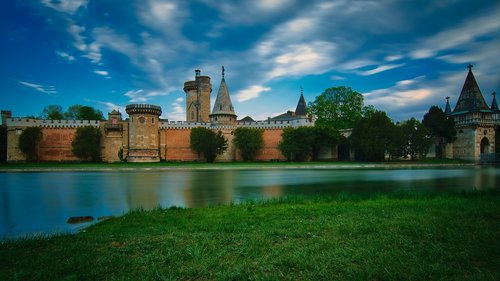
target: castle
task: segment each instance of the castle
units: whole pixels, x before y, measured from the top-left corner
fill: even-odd
[[[313,126],[314,122],[307,114],[305,98],[301,93],[296,109],[263,121],[255,121],[248,116],[238,121],[229,93],[222,68],[222,77],[214,105],[210,112],[210,103],[212,87],[210,76],[202,76],[200,70],[196,70],[194,80],[185,82],[183,88],[186,95],[186,121],[170,121],[159,119],[162,112],[161,106],[145,104],[132,104],[125,106],[129,119],[122,119],[121,113],[115,110],[109,113],[107,120],[49,120],[13,118],[10,111],[2,111],[2,124],[7,127],[7,162],[26,161],[25,156],[18,147],[19,136],[25,128],[33,126],[41,127],[43,136],[38,149],[39,161],[78,161],[71,151],[71,144],[78,127],[91,126],[101,129],[101,157],[104,162],[114,162],[121,161],[117,152],[122,151],[126,162],[199,161],[203,159],[190,149],[190,135],[192,128],[203,127],[222,132],[228,142],[228,149],[217,157],[216,161],[238,161],[242,158],[232,142],[235,129],[239,127],[258,128],[263,130],[264,145],[255,157],[255,161],[281,161],[286,159],[281,153],[278,147],[283,130],[288,127]],[[443,155],[447,158],[461,159],[479,162],[495,159],[496,147],[500,146],[500,112],[494,92],[491,106],[487,105],[469,65],[469,70],[459,98],[453,112],[447,98],[445,113],[456,122],[457,138],[453,143],[446,145]],[[345,149],[333,147],[324,149],[319,156],[320,160],[337,160],[339,154],[345,154]],[[351,130],[347,130],[341,133],[347,137]],[[347,157],[343,155],[343,160],[353,155],[347,151]]]
[[[104,162],[115,162],[120,161],[118,153],[121,149],[127,162],[190,161],[197,161],[202,160],[199,155],[190,149],[190,133],[192,128],[203,127],[222,132],[228,142],[228,149],[221,155],[217,157],[216,161],[237,161],[242,159],[232,143],[234,131],[237,127],[258,128],[263,130],[264,145],[254,158],[258,161],[286,160],[278,148],[283,129],[287,127],[313,126],[314,122],[306,114],[306,105],[302,92],[295,112],[288,112],[280,116],[263,121],[255,121],[249,117],[238,120],[231,101],[228,88],[225,80],[223,67],[222,78],[212,111],[210,111],[210,102],[212,86],[209,76],[202,76],[200,70],[195,70],[195,80],[184,82],[184,90],[186,94],[186,121],[170,121],[159,119],[162,112],[161,106],[146,104],[131,104],[126,106],[126,112],[130,118],[123,119],[121,113],[115,110],[108,114],[108,119],[103,121],[95,120],[48,120],[17,118],[13,118],[10,111],[2,111],[2,124],[7,125],[7,162],[26,161],[25,155],[18,148],[18,139],[24,129],[28,127],[35,126],[42,128],[42,139],[39,145],[38,154],[39,161],[78,161],[71,151],[71,144],[78,127],[91,126],[101,129],[101,157]],[[327,153],[323,155],[325,159],[336,159],[336,153]]]

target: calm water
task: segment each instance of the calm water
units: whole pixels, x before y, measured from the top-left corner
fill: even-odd
[[[396,190],[432,190],[443,191],[461,189],[485,189],[500,188],[500,169],[484,167],[471,167],[456,169],[404,169],[370,170],[365,169],[349,170],[200,170],[116,172],[51,172],[29,173],[0,173],[0,237],[17,237],[27,235],[74,231],[85,226],[85,224],[70,225],[66,223],[68,218],[74,216],[93,216],[95,219],[102,216],[116,216],[137,208],[151,209],[161,206],[199,207],[221,203],[239,202],[251,199],[263,199],[286,195],[301,195],[308,196],[346,192],[390,192]]]

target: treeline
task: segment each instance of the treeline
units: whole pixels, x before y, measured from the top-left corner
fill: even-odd
[[[103,112],[90,106],[84,106],[76,104],[68,107],[66,111],[59,105],[49,105],[44,108],[41,115],[38,117],[42,119],[55,120],[104,120]]]

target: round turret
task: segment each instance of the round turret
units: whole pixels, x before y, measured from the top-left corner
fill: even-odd
[[[128,146],[129,144],[128,151],[127,162],[160,162],[159,128],[159,117],[162,112],[160,106],[145,104],[132,104],[126,106],[126,111],[129,115],[129,128],[128,133],[129,137]]]
[[[184,90],[186,94],[186,122],[202,122],[204,123],[209,122],[210,106],[210,94],[212,90],[212,86],[210,82],[210,76],[201,76],[199,70],[196,70],[195,81],[186,81],[184,84]]]

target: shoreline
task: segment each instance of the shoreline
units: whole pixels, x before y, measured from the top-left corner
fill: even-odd
[[[126,164],[122,163],[117,164],[113,163],[84,164],[78,163],[57,163],[56,167],[50,166],[46,166],[42,163],[34,166],[22,167],[17,167],[25,164],[8,164],[6,166],[12,165],[16,167],[4,167],[0,166],[0,173],[19,172],[122,172],[145,171],[175,171],[198,170],[290,170],[294,169],[299,170],[313,170],[317,169],[324,170],[372,169],[411,169],[434,168],[456,168],[480,166],[474,163],[358,163],[354,162],[350,163],[339,163],[335,162],[331,163],[289,163],[285,162],[281,163],[226,163],[223,162],[219,163],[180,163],[176,164],[140,163],[130,163]]]

